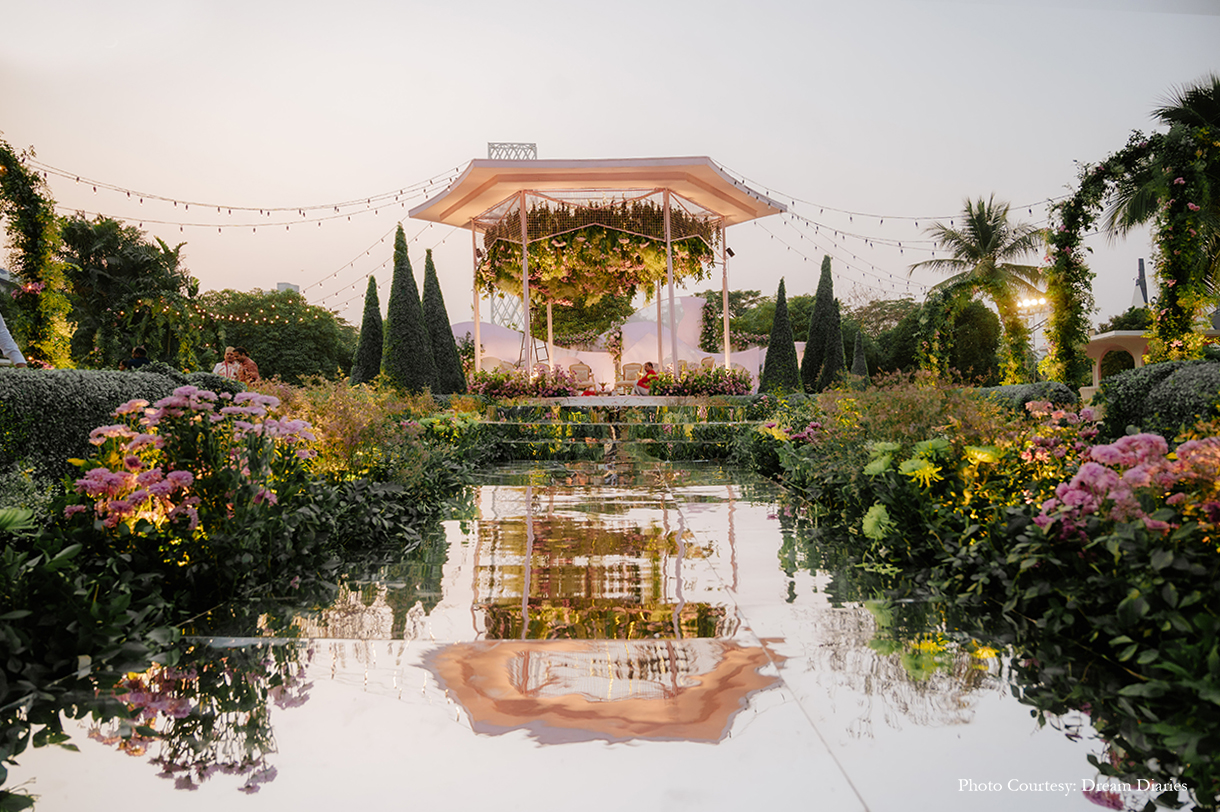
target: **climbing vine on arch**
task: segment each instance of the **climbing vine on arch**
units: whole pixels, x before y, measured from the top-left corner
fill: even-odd
[[[46,193],[43,179],[26,168],[22,159],[5,140],[0,139],[0,215],[5,219],[9,250],[16,266],[12,269],[22,284],[12,302],[10,326],[31,363],[41,362],[55,366],[70,366],[67,325],[68,301],[64,293],[64,276],[55,256],[57,241],[57,224],[52,201]]]
[[[969,299],[969,295],[957,287],[935,287],[929,293],[919,314],[919,340],[917,355],[921,369],[930,370],[942,377],[947,377],[950,373],[954,321]]]
[[[1205,169],[1210,151],[1219,146],[1207,130],[1176,127],[1164,134],[1133,133],[1126,146],[1099,164],[1083,169],[1076,193],[1053,206],[1049,243],[1051,264],[1046,270],[1047,296],[1053,306],[1047,332],[1050,349],[1049,376],[1075,386],[1085,385],[1091,379],[1091,366],[1084,349],[1088,339],[1089,316],[1093,309],[1092,274],[1084,260],[1083,235],[1093,227],[1104,203],[1116,185],[1137,178],[1151,179],[1160,202],[1153,231],[1158,251],[1154,266],[1159,292],[1153,311],[1149,356],[1154,361],[1198,357],[1204,340],[1195,325],[1211,297],[1208,290],[1206,252],[1198,236],[1201,207],[1198,201],[1207,201],[1209,192]]]

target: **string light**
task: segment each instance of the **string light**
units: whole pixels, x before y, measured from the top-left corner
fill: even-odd
[[[875,252],[879,248],[897,249],[898,255],[905,257],[906,248],[936,258],[936,239],[861,233],[854,228],[842,229],[833,223],[814,220],[794,210],[799,206],[817,210],[819,216],[847,215],[854,227],[854,216],[863,216],[862,227],[875,217],[879,229],[889,219],[919,228],[921,220],[947,220],[955,226],[955,216],[903,215],[870,213],[832,207],[775,190],[776,199],[789,199],[792,207],[779,218],[785,225],[798,233],[800,240],[811,242],[821,252],[832,256],[851,273],[874,279],[893,290],[895,277],[888,271],[878,272],[876,264],[847,249],[852,244]],[[257,214],[264,225],[283,225],[289,233],[291,223],[316,222],[319,228],[325,220],[345,218],[350,223],[354,215],[371,213],[378,217],[380,208],[398,201],[403,209],[408,199],[428,195],[457,177],[463,167],[456,167],[420,182],[382,193],[322,204],[275,207],[256,207],[203,202],[139,191],[73,174],[41,162],[32,161],[45,177],[55,175],[91,185],[96,195],[98,190],[120,192],[128,199],[136,196],[142,206],[146,197],[153,201],[170,202],[175,210],[180,202],[185,213],[193,203],[198,208],[216,207],[216,214]],[[366,280],[377,270],[384,268],[390,260],[384,260],[373,270],[360,274],[356,266],[355,258],[302,288],[302,292],[317,288],[319,293],[333,281],[338,285],[336,291],[322,296],[324,302],[356,288],[346,271],[357,271],[357,277]],[[226,228],[250,228],[257,234],[257,226],[249,222],[242,222],[210,222],[148,219],[140,221],[140,229],[146,224],[178,226],[181,234],[188,228],[216,228],[219,235]],[[755,220],[773,240],[778,239],[787,253],[793,252],[807,262],[816,262],[797,245],[791,244]],[[371,258],[372,247],[382,243],[404,221],[400,220],[362,253]],[[727,173],[735,176],[734,183],[762,186],[743,175],[721,167]],[[406,241],[413,246],[433,224],[429,222]],[[822,227],[835,235],[829,250],[823,245]],[[455,230],[451,228],[431,245],[432,250],[444,244]],[[914,282],[908,278],[905,282],[907,289],[927,290],[931,285]],[[863,281],[849,280],[854,284],[886,292],[884,288]],[[343,307],[364,296],[362,291],[338,304]],[[295,214],[292,221],[275,219],[276,214]],[[1068,196],[1045,200],[1047,212],[1054,203]],[[1033,216],[1034,203],[1022,206]],[[88,215],[107,216],[95,213],[81,212]]]
[[[29,164],[46,176],[52,175],[90,184],[95,192],[100,189],[138,196],[142,203],[144,198],[172,203],[175,208],[181,202],[186,210],[191,205],[210,208],[228,209],[230,214],[235,210],[270,215],[274,212],[296,212],[302,214],[331,208],[338,214],[340,209],[361,206],[371,209],[382,201],[396,201],[410,190],[419,196],[425,193],[425,189],[443,175],[449,181],[461,171],[461,166],[451,168],[428,179],[396,190],[392,190],[342,201],[308,205],[296,205],[277,207],[257,207],[198,201],[140,191],[116,184],[84,177],[58,168],[32,158]]]

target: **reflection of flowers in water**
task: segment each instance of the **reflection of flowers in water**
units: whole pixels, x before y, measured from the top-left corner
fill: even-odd
[[[837,701],[841,694],[848,702],[842,706],[856,717],[846,723],[846,732],[853,738],[873,738],[875,718],[898,730],[908,724],[935,726],[966,724],[973,718],[979,695],[1004,690],[1000,662],[994,649],[973,642],[959,643],[934,631],[895,633],[891,607],[870,603],[811,613],[807,620],[818,627],[817,644],[803,647],[807,668]]]
[[[107,731],[97,724],[90,730],[89,737],[134,756],[142,756],[156,746],[157,755],[149,760],[161,768],[160,776],[174,779],[176,789],[193,790],[217,774],[235,776],[245,781],[238,790],[252,794],[278,775],[267,756],[277,751],[270,722],[269,702],[280,708],[298,707],[308,700],[312,682],[305,682],[306,667],[314,652],[291,643],[282,645],[252,646],[228,649],[195,646],[182,657],[191,664],[181,667],[153,666],[141,673],[130,673],[114,687],[114,698],[126,705],[132,718],[112,722]]]

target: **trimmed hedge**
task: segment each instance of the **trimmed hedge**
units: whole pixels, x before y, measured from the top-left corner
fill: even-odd
[[[1105,415],[1101,428],[1102,438],[1112,440],[1125,435],[1130,427],[1161,434],[1171,441],[1184,422],[1192,422],[1196,415],[1207,417],[1217,415],[1217,404],[1220,400],[1217,371],[1220,363],[1197,360],[1156,363],[1126,371],[1104,379],[1094,400],[1095,404],[1104,407]]]
[[[1048,401],[1056,405],[1067,406],[1076,405],[1078,398],[1076,392],[1062,382],[1044,381],[1035,383],[1017,384],[980,388],[975,390],[981,395],[1001,403],[1021,413],[1025,413],[1025,404],[1031,401]]]
[[[144,368],[151,371],[13,369],[0,373],[0,472],[20,463],[34,468],[38,474],[56,478],[75,472],[66,460],[87,456],[89,433],[95,428],[115,422],[112,411],[128,400],[142,398],[151,402],[167,396],[180,386],[193,385],[205,390],[238,392],[245,388],[239,383],[204,372],[184,374],[163,364],[150,364]]]
[[[1172,442],[1174,437],[1198,421],[1220,416],[1220,363],[1201,363],[1184,366],[1174,371],[1149,391],[1144,403],[1145,417],[1141,429],[1162,435]]]

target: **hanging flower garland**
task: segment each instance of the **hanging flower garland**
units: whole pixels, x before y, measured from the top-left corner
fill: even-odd
[[[582,299],[594,304],[607,294],[633,296],[641,287],[646,291],[666,276],[666,251],[663,237],[664,231],[664,209],[652,202],[636,202],[572,209],[541,206],[530,209],[527,226],[531,236],[528,255],[530,294],[531,301],[568,303]],[[512,211],[484,233],[485,254],[477,272],[477,284],[486,292],[502,291],[520,297],[522,293],[520,229],[519,213]],[[671,233],[682,237],[671,238],[674,282],[707,279],[719,234],[712,223],[675,208],[671,213]]]

